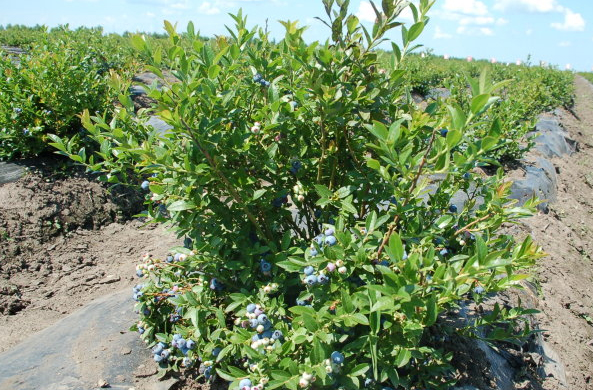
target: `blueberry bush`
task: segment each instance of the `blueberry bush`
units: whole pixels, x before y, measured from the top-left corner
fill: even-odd
[[[15,57],[0,51],[0,159],[8,159],[36,155],[48,149],[48,133],[69,137],[73,144],[79,145],[81,141],[71,138],[82,129],[79,116],[83,110],[104,111],[117,97],[114,90],[109,87],[110,71],[124,75],[129,74],[133,68],[129,58],[123,53],[113,50],[113,45],[108,45],[100,29],[79,29],[71,31],[66,26],[51,32],[34,31],[39,35],[25,54]]]
[[[535,199],[518,208],[508,197],[510,184],[504,180],[502,171],[487,178],[474,169],[488,162],[486,155],[500,144],[496,126],[480,137],[471,136],[499,98],[494,95],[498,86],[484,77],[476,81],[469,107],[437,101],[420,110],[408,94],[402,66],[429,19],[427,14],[435,1],[421,0],[418,6],[399,0],[385,0],[375,8],[377,19],[370,30],[348,11],[348,0],[322,0],[328,15],[322,19],[331,31],[331,40],[306,44],[301,36],[305,28],[292,21],[283,21],[285,38],[274,44],[262,28],[249,29],[242,13],[233,16],[235,24],[228,36],[209,41],[198,39],[190,22],[183,45],[175,27],[165,21],[170,43],[167,52],[154,47],[140,35],[132,37],[134,46],[152,63],[147,68],[161,77],[164,60],[178,81],[148,91],[157,104],[151,109],[135,113],[123,78],[115,81],[123,92],[111,114],[82,114],[82,123],[97,146],[93,154],[77,148],[61,136],[52,136],[54,146],[111,182],[138,183],[146,190],[147,218],[169,224],[185,242],[163,259],[146,255],[137,267],[139,282],[133,293],[140,319],[133,327],[147,343],[164,373],[191,367],[208,379],[218,376],[230,382],[229,388],[245,390],[315,388],[447,388],[453,381],[449,354],[435,343],[435,336],[457,331],[491,340],[515,338],[514,325],[528,309],[498,310],[458,330],[440,319],[445,313],[458,309],[461,299],[482,300],[487,294],[510,288],[528,276],[522,273],[543,253],[528,237],[518,243],[500,228],[534,212]],[[391,67],[380,67],[377,48],[395,28],[401,30],[402,42],[392,44]],[[153,112],[173,127],[163,132],[152,128],[146,119]],[[404,26],[397,18],[409,6],[415,22]],[[466,202],[453,201],[461,194]]]

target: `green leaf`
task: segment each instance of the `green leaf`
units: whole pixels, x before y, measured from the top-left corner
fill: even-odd
[[[411,42],[417,39],[422,32],[425,26],[424,22],[420,21],[412,25],[409,30],[407,34],[407,42]]]
[[[314,185],[316,191],[321,198],[331,198],[333,195],[332,191],[331,191],[324,185],[318,184]]]
[[[351,376],[360,376],[367,372],[370,369],[370,365],[367,363],[363,363],[354,367],[348,375]]]
[[[214,79],[217,77],[221,70],[221,68],[220,66],[215,64],[215,65],[210,66],[210,67],[208,70],[208,76],[210,79]]]
[[[412,354],[410,350],[406,348],[402,348],[398,353],[395,360],[395,363],[398,368],[402,367],[408,364],[412,356]]]
[[[174,212],[178,211],[182,211],[192,209],[196,207],[194,203],[188,201],[180,200],[173,203],[167,207],[168,210]]]
[[[471,103],[471,111],[474,115],[481,111],[485,106],[490,98],[490,94],[484,94],[473,97]]]
[[[266,188],[265,188],[254,191],[253,200],[256,200],[260,198],[267,190]]]

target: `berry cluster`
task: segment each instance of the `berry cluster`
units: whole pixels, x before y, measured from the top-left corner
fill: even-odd
[[[314,242],[320,247],[324,246],[324,245],[328,246],[332,246],[336,244],[337,240],[334,234],[334,227],[328,227],[324,232],[324,233],[319,235],[314,238]],[[313,244],[310,248],[310,255],[314,257],[318,255],[317,249]]]
[[[246,306],[246,319],[237,318],[234,323],[244,328],[249,328],[254,329],[257,333],[252,336],[251,343],[251,347],[263,353],[267,351],[271,351],[276,347],[280,345],[283,339],[283,333],[279,330],[274,330],[270,321],[261,306],[253,303],[251,303]]]
[[[297,182],[297,184],[293,187],[293,191],[295,195],[297,200],[302,203],[305,199],[305,192],[303,186],[301,182]],[[291,171],[294,167],[294,162],[292,168],[291,166]],[[296,171],[295,169],[295,175],[297,170]]]
[[[261,74],[258,73],[253,76],[253,82],[258,83],[263,87],[267,88],[270,87],[271,83],[269,81],[265,80]]]
[[[242,379],[239,383],[239,390],[263,390],[265,385],[268,381],[268,379],[264,377],[264,378],[260,379],[260,380],[259,384],[255,385],[253,385],[251,380],[248,378]]]

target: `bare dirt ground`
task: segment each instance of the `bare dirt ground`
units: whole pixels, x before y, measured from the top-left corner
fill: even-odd
[[[593,234],[593,85],[577,75],[575,82],[576,88],[576,102],[572,112],[564,111],[561,122],[573,139],[579,142],[579,151],[570,157],[553,159],[558,173],[558,200],[551,204],[549,213],[537,215],[526,222],[524,227],[549,255],[540,260],[536,272],[538,288],[540,314],[536,317],[541,329],[545,329],[543,336],[557,353],[566,371],[566,387],[562,386],[556,378],[546,378],[542,384],[544,389],[570,389],[578,390],[593,389]]]
[[[169,248],[180,243],[161,227],[145,226],[138,219],[129,219],[141,209],[142,195],[129,190],[114,190],[111,194],[101,185],[83,174],[66,177],[56,172],[56,167],[43,165],[32,169],[27,175],[16,182],[0,185],[0,352],[18,343],[34,332],[44,329],[94,299],[134,284],[135,265],[144,253],[149,252],[163,257]]]
[[[36,173],[30,173],[15,183],[0,185],[0,352],[17,344],[30,334],[48,326],[96,298],[134,285],[134,266],[146,251],[160,257],[180,242],[160,227],[146,226],[130,216],[137,212],[142,196],[124,191],[108,194],[104,188],[86,176],[57,177],[45,168]],[[534,355],[533,370],[524,376],[525,380],[514,380],[516,389],[553,390],[593,390],[593,256],[593,137],[593,85],[578,76],[576,80],[576,103],[572,111],[563,111],[562,124],[579,145],[579,151],[571,156],[552,160],[558,173],[558,195],[548,214],[541,213],[525,221],[514,229],[519,235],[531,234],[547,253],[535,270],[535,289],[527,291],[534,306],[541,311],[535,318],[545,340],[555,353],[565,375],[538,378],[532,374],[542,362]],[[462,385],[473,385],[482,390],[496,388],[480,352],[472,349],[465,351],[460,346],[459,355],[466,354],[469,358],[458,363]],[[171,387],[178,390],[207,388],[197,381],[187,378]],[[523,364],[530,351],[519,351]]]

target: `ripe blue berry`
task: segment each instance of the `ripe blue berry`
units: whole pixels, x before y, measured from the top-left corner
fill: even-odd
[[[258,324],[264,325],[268,320],[268,319],[267,315],[263,314],[260,314],[257,318]]]
[[[187,340],[186,344],[186,348],[191,349],[195,348],[195,344],[196,345],[194,341],[192,340]]]
[[[344,361],[344,356],[341,352],[335,351],[333,353],[332,351],[331,358],[332,362],[336,364],[342,364]]]
[[[144,181],[141,183],[141,187],[143,190],[147,190],[149,189],[149,185],[150,185],[149,181]]]
[[[335,232],[333,228],[327,228],[324,233],[327,236],[333,236]]]
[[[182,338],[183,337],[179,334],[176,334],[173,336],[173,340],[178,340]]]
[[[271,271],[272,265],[268,262],[262,259],[261,263],[260,264],[260,268],[263,273],[266,273]]]
[[[314,241],[319,245],[323,245],[325,236],[322,233],[314,238]]]
[[[217,357],[220,353],[222,349],[223,348],[217,347],[213,349],[212,354],[215,357]]]
[[[138,327],[138,331],[140,335],[141,334],[142,335],[145,331],[146,330],[142,327]]]
[[[253,313],[256,309],[256,305],[252,303],[250,304],[248,304],[246,308],[247,313]]]
[[[316,256],[318,255],[318,251],[314,248],[310,248],[310,251],[309,252],[311,256]]]
[[[162,356],[159,354],[155,354],[154,357],[154,361],[158,363],[162,362],[164,360]]]
[[[182,338],[181,338],[177,340],[176,339],[176,344],[178,348],[185,348],[186,346],[186,340]]]
[[[257,83],[258,81],[259,83],[261,79],[262,80],[263,77],[262,76],[260,73],[256,73],[253,77],[253,81]]]
[[[327,284],[329,282],[329,278],[326,275],[322,274],[317,277],[317,281],[321,284]]]
[[[154,353],[156,355],[161,354],[159,353],[163,352],[163,347],[159,344],[158,344],[153,347],[155,348],[152,348],[152,353]]]
[[[305,275],[310,276],[308,275],[312,275],[315,271],[315,269],[311,266],[306,266],[303,271]]]
[[[255,342],[259,340],[260,338],[258,334],[254,334],[256,335],[253,335],[251,340],[253,341],[251,342]]]
[[[336,236],[329,236],[325,237],[325,244],[332,246],[336,244],[337,240],[335,237]]]
[[[471,174],[468,172],[466,172],[463,176],[463,177],[465,180],[469,180],[471,178]]]
[[[283,335],[283,333],[279,330],[275,330],[272,335],[271,338],[275,340],[279,340],[282,339]]]
[[[239,389],[243,389],[245,387],[251,387],[252,383],[250,379],[246,378],[244,379],[242,379],[239,383]]]
[[[302,300],[296,300],[297,307],[298,306],[306,306],[307,304],[307,302]]]
[[[446,249],[443,249],[439,252],[441,256],[447,256],[449,253],[448,249],[444,248]]]
[[[442,137],[446,137],[448,133],[448,130],[446,129],[442,129],[440,130],[440,134]]]
[[[473,292],[476,294],[482,294],[485,290],[482,286],[478,286],[474,288]]]
[[[458,210],[457,206],[455,204],[451,204],[449,207],[449,211],[453,213],[456,213]]]
[[[310,275],[305,278],[305,283],[311,286],[317,283],[317,277],[314,275]]]
[[[252,328],[256,328],[259,324],[258,320],[256,319],[250,319],[249,322],[249,326]]]
[[[161,356],[165,361],[170,355],[170,351],[168,350],[164,350],[161,352]]]

